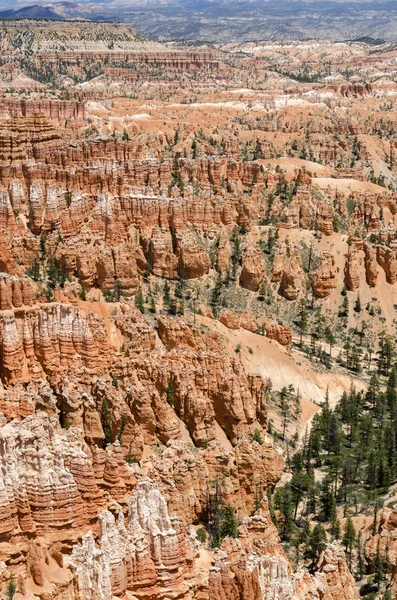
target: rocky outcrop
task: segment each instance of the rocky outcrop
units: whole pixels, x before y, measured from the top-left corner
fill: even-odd
[[[15,276],[9,277],[3,274],[2,277],[0,273],[0,311],[6,310],[10,310],[13,308],[20,308],[24,306],[31,306],[36,302],[35,293],[36,295],[35,285],[33,281],[27,277],[23,278],[19,278]]]
[[[324,298],[330,295],[331,291],[336,287],[336,270],[335,257],[327,251],[324,251],[320,265],[316,272],[314,274],[312,284],[315,295],[320,298]]]
[[[329,600],[337,598],[341,600],[358,600],[359,596],[355,588],[355,582],[348,569],[344,553],[338,545],[328,544],[319,561],[318,571],[313,575],[303,568],[296,574],[292,574],[288,563],[277,540],[278,536],[272,529],[265,505],[259,514],[244,520],[240,527],[238,540],[226,540],[222,545],[221,551],[214,554],[214,567],[209,573],[210,598],[215,600],[225,597],[235,600],[279,600]],[[266,539],[268,543],[262,544]]]
[[[232,504],[236,510],[244,514],[250,514],[255,508],[255,493],[265,495],[267,489],[274,487],[283,470],[283,460],[268,443],[260,445],[243,439],[233,448],[226,448],[218,441],[211,441],[206,449],[195,450],[184,440],[170,440],[163,451],[158,456],[152,455],[144,459],[142,466],[143,473],[159,483],[171,512],[181,518],[184,524],[197,523],[204,518],[208,499],[208,493],[217,479],[224,481],[223,492],[226,500]]]
[[[272,282],[279,283],[279,293],[289,300],[296,300],[303,291],[305,282],[305,276],[302,265],[302,259],[299,250],[294,247],[287,237],[284,244],[282,244],[273,262],[271,278]]]
[[[252,312],[245,312],[239,315],[228,309],[223,309],[219,317],[219,321],[229,329],[236,330],[241,328],[251,332],[252,333],[258,333],[258,324],[256,319]]]
[[[266,337],[267,337],[276,341],[280,344],[284,346],[290,346],[292,341],[292,333],[290,328],[273,321],[268,321],[265,326]]]
[[[242,266],[240,276],[240,284],[244,287],[252,291],[258,291],[260,285],[265,275],[265,266],[261,250],[255,245],[247,243],[243,245],[241,262]]]
[[[229,329],[236,330],[240,328],[240,317],[234,313],[234,312],[227,309],[223,309],[219,317],[219,321]]]
[[[353,245],[349,247],[349,248],[344,271],[345,280],[345,284],[348,290],[355,291],[359,287],[360,279],[360,271],[358,261],[358,252],[356,247]]]
[[[231,246],[229,240],[225,238],[221,238],[219,242],[217,255],[216,262],[216,268],[217,272],[223,275],[227,274],[232,253]]]
[[[395,575],[397,560],[397,511],[393,508],[385,507],[380,511],[377,526],[374,534],[370,539],[367,546],[369,559],[372,562],[376,554],[379,544],[379,552],[384,556],[388,553],[390,561],[393,566],[393,571],[394,587],[396,587],[396,575]]]
[[[378,274],[377,251],[375,247],[368,242],[364,243],[365,260],[366,280],[369,286],[375,287],[376,285]]]
[[[83,538],[81,546],[74,546],[70,562],[76,571],[79,598],[110,600],[114,595],[122,596],[130,591],[138,596],[177,597],[181,595],[188,597],[189,563],[192,559],[182,534],[181,526],[178,518],[170,519],[164,498],[149,480],[143,479],[139,481],[129,501],[127,524],[119,506],[117,521],[111,512],[107,510],[99,515],[100,534],[97,548],[91,531]]]
[[[36,379],[42,377],[46,374],[51,377],[60,377],[62,372],[67,372],[72,364],[76,370],[79,366],[97,374],[101,372],[111,356],[109,343],[104,332],[101,318],[91,314],[86,316],[79,308],[74,308],[69,304],[54,303],[41,307],[37,305],[29,310],[22,310],[16,313],[5,311],[0,314],[0,377],[10,381],[29,381],[35,372]],[[3,279],[0,283],[0,290],[6,289],[7,280]],[[27,293],[27,301],[31,298]],[[16,293],[12,299],[15,301]]]
[[[2,542],[8,542],[17,534],[23,539],[48,535],[52,540],[59,531],[61,540],[76,539],[79,531],[97,515],[98,509],[105,504],[104,488],[113,491],[104,469],[101,477],[97,465],[98,456],[92,453],[81,437],[78,430],[60,431],[57,426],[58,417],[50,417],[43,414],[39,417],[30,416],[20,422],[4,423],[0,429],[0,441],[2,448],[1,493],[2,515],[0,533]],[[135,480],[131,476],[121,462],[119,471],[119,461],[110,461],[116,455],[110,446],[108,453],[104,452],[103,459],[104,467],[108,461],[113,462],[113,481],[117,483],[113,490],[117,496],[116,487],[126,494]],[[125,479],[121,485],[121,472]],[[48,412],[55,409],[49,407]]]
[[[326,583],[326,592],[323,599],[334,599],[338,598],[345,599],[358,600],[360,596],[356,590],[355,581],[347,565],[345,553],[341,547],[337,543],[329,544],[321,555],[316,566],[318,573],[325,575]]]
[[[179,254],[179,269],[185,279],[192,279],[200,277],[208,273],[210,266],[210,258],[203,245],[192,235],[187,235],[182,238]]]
[[[85,104],[81,102],[71,101],[65,101],[61,102],[57,100],[41,98],[37,100],[31,100],[24,98],[9,97],[11,98],[2,99],[0,104],[1,110],[13,118],[21,118],[32,117],[39,114],[44,116],[48,120],[57,122],[57,124],[64,124],[65,120],[85,120],[86,116],[86,111]]]
[[[377,246],[377,262],[385,272],[387,282],[393,286],[397,279],[397,249],[393,246],[389,247],[382,245]]]
[[[252,333],[258,333],[258,324],[256,319],[253,313],[249,311],[245,312],[240,315],[240,326],[241,328],[251,332]]]
[[[237,356],[231,361],[223,351],[220,338],[212,334],[206,335],[190,325],[177,319],[162,317],[159,321],[159,335],[164,345],[170,352],[161,354],[162,359],[149,366],[142,366],[148,372],[144,378],[141,370],[141,384],[149,377],[151,381],[157,381],[159,391],[164,393],[166,387],[172,380],[173,392],[172,403],[179,416],[185,423],[195,443],[200,445],[216,438],[215,421],[225,431],[231,442],[235,444],[243,431],[253,431],[259,421],[262,425],[266,420],[264,411],[266,404],[266,393],[268,382],[255,375],[247,375]]]

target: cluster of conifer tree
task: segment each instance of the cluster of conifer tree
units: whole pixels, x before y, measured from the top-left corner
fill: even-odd
[[[344,392],[334,409],[330,407],[327,393],[326,402],[322,410],[314,416],[310,433],[305,434],[301,448],[289,458],[291,478],[288,484],[276,490],[272,500],[277,516],[281,538],[294,546],[297,564],[304,558],[312,568],[328,540],[337,539],[343,543],[351,569],[358,579],[372,573],[372,581],[379,586],[390,571],[388,551],[378,549],[376,556],[369,557],[366,552],[366,542],[377,530],[377,513],[383,502],[382,498],[397,480],[397,364],[387,369],[388,375],[380,380],[378,372],[373,372],[367,391],[359,391],[352,385],[349,392]],[[372,532],[356,533],[353,517],[362,513],[370,515]],[[381,371],[384,375],[386,370],[380,361]],[[343,528],[339,520],[342,516],[344,521]]]

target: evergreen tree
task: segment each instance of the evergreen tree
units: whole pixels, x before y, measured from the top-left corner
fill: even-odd
[[[138,310],[143,314],[145,310],[144,303],[144,298],[141,287],[139,290],[137,294],[135,296],[135,305]]]
[[[356,533],[353,522],[350,516],[349,516],[346,522],[344,532],[343,539],[342,541],[345,547],[347,553],[348,551],[351,556],[352,551],[356,538]]]
[[[372,373],[370,381],[366,394],[366,401],[370,403],[371,407],[371,408],[375,408],[376,404],[377,395],[378,395],[380,387],[380,383],[378,377],[376,373]]]
[[[380,547],[380,541],[378,538],[376,553],[373,562],[374,582],[379,584],[383,581],[384,577],[384,559],[381,554]]]
[[[343,299],[341,308],[339,311],[338,316],[346,318],[347,316],[348,318],[349,310],[349,301],[347,295]]]
[[[327,342],[329,345],[329,354],[331,357],[332,353],[332,348],[336,342],[336,339],[334,334],[330,327],[326,327],[325,331],[324,332],[325,338]]]
[[[237,273],[241,258],[241,246],[239,234],[240,232],[237,225],[233,230],[231,238],[232,248],[232,254],[231,258],[232,264],[232,273],[234,279]]]
[[[178,306],[175,298],[171,298],[169,304],[168,310],[169,314],[174,316],[177,315],[178,311]]]
[[[335,518],[332,524],[330,532],[333,539],[338,540],[341,538],[341,527],[339,519]]]
[[[121,418],[118,434],[117,432],[117,439],[122,445],[122,440],[126,424],[127,424],[127,417],[124,413]]]
[[[300,348],[302,348],[303,342],[303,335],[307,333],[308,321],[308,314],[306,310],[306,304],[304,300],[302,300],[300,304],[300,308],[299,319],[298,323],[300,332],[300,343],[299,341]]]
[[[167,386],[165,389],[166,398],[168,403],[171,407],[174,407],[175,393],[176,392],[174,383],[171,378],[168,382]]]
[[[163,291],[163,299],[164,305],[168,306],[170,302],[170,287],[168,281],[165,281]]]
[[[252,440],[255,441],[261,445],[263,445],[264,441],[260,430],[259,429],[255,429]]]
[[[220,480],[216,478],[215,482],[211,482],[212,491],[207,494],[206,516],[207,518],[207,527],[209,534],[210,547],[215,548],[219,547],[222,539],[221,532],[224,502],[223,497],[223,486]]]
[[[28,268],[26,272],[28,276],[29,276],[36,282],[40,280],[40,274],[41,270],[40,265],[38,258],[34,258],[31,264],[30,268]]]
[[[102,427],[104,434],[104,448],[111,442],[111,415],[109,405],[105,397],[103,401],[101,411],[101,421]]]
[[[377,455],[375,451],[371,451],[369,455],[366,473],[366,482],[369,488],[372,490],[376,489],[378,485],[378,466]]]
[[[275,508],[280,511],[283,524],[282,527],[281,536],[283,540],[289,539],[291,535],[293,530],[294,504],[293,504],[291,491],[289,485],[276,491],[275,498]]]
[[[214,287],[211,292],[209,303],[213,313],[216,317],[219,313],[221,298],[221,294],[223,287],[222,277],[221,274],[218,274],[215,283]]]
[[[325,479],[323,483],[322,489],[320,497],[320,520],[324,522],[333,522],[336,518],[336,502],[329,480]]]
[[[294,390],[291,384],[288,388],[284,386],[279,393],[279,406],[282,418],[282,439],[285,440],[286,438],[286,431],[288,424],[294,419],[299,419],[300,404],[300,400],[299,395],[295,397],[293,404],[291,396]]]
[[[13,600],[17,591],[17,585],[13,574],[11,574],[10,578],[7,584],[5,593],[7,600]]]
[[[365,573],[365,567],[364,554],[362,541],[362,537],[361,530],[358,534],[356,542],[357,554],[357,575],[359,579],[362,579]]]
[[[308,548],[306,554],[310,558],[312,559],[312,565],[317,561],[321,554],[325,550],[327,539],[326,532],[321,524],[316,524],[309,536]]]
[[[230,504],[226,504],[224,508],[222,519],[221,528],[221,538],[227,537],[237,538],[237,531],[238,525],[234,510]]]
[[[294,506],[294,520],[296,520],[299,504],[303,497],[305,493],[309,490],[313,483],[312,476],[307,473],[303,471],[299,471],[293,473],[291,480],[291,487],[292,499]]]

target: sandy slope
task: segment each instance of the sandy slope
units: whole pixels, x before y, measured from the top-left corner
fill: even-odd
[[[227,351],[233,354],[237,345],[241,344],[240,358],[248,372],[258,373],[265,378],[271,378],[273,389],[278,390],[291,384],[299,391],[302,397],[302,413],[301,420],[303,424],[310,420],[318,409],[318,405],[324,402],[326,390],[328,385],[331,405],[335,404],[343,392],[349,390],[352,382],[359,389],[365,389],[365,384],[341,371],[336,369],[332,372],[327,372],[315,366],[299,352],[295,350],[289,351],[276,342],[257,334],[252,333],[242,329],[234,331],[228,329],[221,323],[205,317],[198,317],[200,322],[221,335]],[[254,353],[248,352],[250,347]]]

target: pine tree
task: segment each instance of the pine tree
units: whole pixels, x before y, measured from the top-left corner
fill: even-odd
[[[224,502],[223,497],[223,485],[217,477],[211,484],[213,488],[213,492],[208,492],[207,497],[206,516],[207,514],[207,524],[210,540],[210,547],[215,548],[220,546],[221,540],[221,531],[223,511]]]
[[[376,554],[373,561],[374,582],[379,584],[384,578],[384,560],[381,554],[380,549],[380,541],[378,538]]]
[[[335,454],[333,455],[339,456],[341,447],[342,429],[337,415],[335,412],[331,412],[329,423],[328,436],[326,446],[329,452]]]
[[[335,518],[332,524],[330,532],[333,539],[338,540],[341,538],[341,527],[340,522],[338,518]]]
[[[382,488],[388,488],[391,483],[391,476],[389,467],[387,461],[387,457],[381,452],[379,462],[379,486]]]
[[[175,298],[171,298],[170,302],[169,303],[169,310],[168,308],[169,314],[174,316],[177,315],[178,311],[178,306]]]
[[[241,258],[241,245],[239,235],[240,231],[237,225],[233,230],[231,238],[232,246],[232,254],[231,258],[232,264],[232,274],[235,279],[240,262]]]
[[[324,330],[325,339],[329,345],[329,355],[332,356],[332,348],[336,342],[336,339],[334,334],[330,328],[331,327],[326,327],[325,332]]]
[[[111,442],[111,415],[108,403],[105,397],[103,401],[101,411],[101,422],[104,434],[104,448]]]
[[[117,436],[117,440],[122,444],[122,440],[126,424],[127,424],[127,418],[126,414],[123,414],[121,418],[119,429]]]
[[[357,313],[361,312],[362,308],[361,307],[361,303],[360,296],[358,293],[357,298],[354,307],[354,311]]]
[[[226,504],[223,513],[221,527],[221,538],[227,537],[237,538],[237,531],[238,525],[236,517],[233,508],[230,504]]]
[[[219,273],[216,279],[214,287],[211,292],[210,297],[209,303],[213,313],[215,317],[218,315],[221,298],[221,294],[223,286],[222,276]]]
[[[176,391],[174,382],[173,382],[171,378],[168,382],[167,386],[165,389],[166,398],[169,405],[172,407],[174,406],[175,394]]]
[[[308,314],[306,310],[306,304],[304,300],[302,300],[300,304],[299,322],[298,323],[299,328],[300,332],[300,343],[299,341],[300,348],[302,348],[303,342],[303,335],[307,333],[308,323]]]
[[[10,578],[7,584],[5,593],[7,600],[13,600],[17,591],[17,585],[13,574],[11,574]]]
[[[366,472],[366,482],[369,488],[372,490],[376,489],[378,484],[378,465],[377,456],[375,452],[371,451],[368,458],[368,462]]]
[[[137,294],[135,296],[135,305],[142,314],[143,314],[145,310],[144,303],[144,298],[141,287],[139,290]]]
[[[291,484],[292,498],[294,505],[294,520],[296,520],[298,508],[300,502],[303,498],[305,493],[309,490],[313,483],[312,477],[307,473],[301,470],[300,471],[294,472],[291,480]]]
[[[342,542],[345,547],[346,551],[351,555],[352,551],[356,538],[356,531],[351,517],[348,517],[347,521],[346,521],[344,533]]]
[[[289,485],[276,491],[275,498],[275,508],[279,510],[281,514],[283,524],[282,529],[281,536],[283,540],[287,540],[291,535],[293,528],[294,512],[294,508],[291,491]]]
[[[362,541],[362,535],[361,530],[358,534],[356,542],[357,554],[357,574],[359,579],[362,579],[365,573],[365,565],[363,548]]]
[[[375,498],[374,507],[374,516],[372,528],[372,535],[375,536],[377,531],[377,522],[378,504],[378,500],[379,499]]]
[[[291,391],[293,391],[293,388],[291,389],[284,386],[279,393],[279,406],[282,418],[282,439],[285,440],[286,438],[286,430],[288,425],[291,421],[293,416],[297,416],[296,411],[297,408],[295,404],[294,411],[291,402]]]
[[[252,440],[257,442],[258,444],[263,445],[264,441],[260,430],[259,429],[255,429],[255,431],[253,435]]]
[[[36,282],[40,280],[40,263],[38,259],[39,258],[34,258],[29,269],[27,269],[27,275],[31,277]]]
[[[316,524],[309,536],[309,547],[306,554],[312,559],[313,564],[317,561],[321,554],[325,550],[327,539],[326,532],[321,524]]]
[[[325,404],[328,408],[329,406],[329,385],[327,384],[325,396]]]
[[[371,408],[375,408],[377,396],[379,392],[380,384],[378,377],[376,373],[372,373],[370,381],[366,395],[366,400],[371,404]]]
[[[338,316],[346,318],[348,316],[349,312],[349,301],[347,295],[346,295],[343,300],[341,309],[339,311]]]
[[[170,302],[170,287],[168,281],[165,281],[163,291],[163,299],[164,305],[168,306]]]
[[[320,520],[324,522],[333,522],[336,518],[336,503],[335,499],[329,480],[325,479],[322,487],[322,491],[320,497]]]

